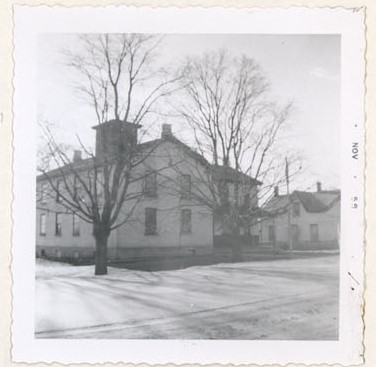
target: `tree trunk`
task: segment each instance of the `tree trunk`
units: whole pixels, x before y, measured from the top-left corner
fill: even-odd
[[[238,262],[243,260],[243,250],[242,246],[243,246],[241,237],[240,236],[240,231],[238,223],[232,223],[232,239],[233,237],[232,251],[233,261]]]
[[[111,231],[107,228],[103,228],[103,226],[99,226],[101,227],[94,228],[94,233],[93,233],[95,240],[96,244],[95,263],[95,275],[107,275],[107,248],[108,238]]]

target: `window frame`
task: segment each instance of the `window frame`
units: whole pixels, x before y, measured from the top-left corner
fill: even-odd
[[[72,218],[72,235],[75,237],[79,237],[80,235],[80,217],[75,213],[73,213]]]
[[[268,242],[274,242],[272,243],[276,242],[276,229],[274,224],[269,224],[268,227]]]
[[[192,210],[187,208],[181,210],[181,234],[191,234],[192,232]],[[186,217],[185,218],[185,213],[189,213],[190,214]],[[186,224],[185,219],[189,219],[187,223]],[[185,227],[187,224],[187,229],[185,229]]]
[[[57,203],[61,203],[61,196],[60,191],[61,193],[61,188],[63,180],[62,179],[58,179],[56,183],[56,201]]]
[[[81,183],[79,179],[75,176],[74,178],[73,187],[73,196],[74,200],[79,201],[83,201],[83,188]]]
[[[62,213],[58,212],[56,212],[55,215],[55,236],[57,237],[61,237],[62,235]],[[59,217],[59,221],[58,219]]]
[[[299,241],[300,229],[298,224],[294,223],[295,224],[291,224],[291,238],[293,242],[297,242]]]
[[[46,236],[47,232],[46,229],[47,231],[46,221],[47,217],[46,213],[41,213],[40,216],[40,223],[39,230],[40,228],[39,235],[42,236]],[[43,222],[42,220],[43,217]]]
[[[181,191],[181,197],[184,198],[189,198],[191,194],[192,184],[192,176],[189,174],[182,174],[181,177],[181,183],[180,187]],[[185,179],[189,178],[188,179],[188,180]]]
[[[42,205],[46,205],[47,203],[47,194],[46,196],[47,190],[47,183],[45,182],[41,182],[40,187],[40,201]]]
[[[99,202],[99,200],[103,200],[104,196],[104,176],[102,171],[101,170],[97,170],[94,175],[94,179],[96,180],[96,192],[97,198],[96,198]]]
[[[292,204],[292,217],[296,218],[299,217],[300,217],[300,212],[301,206],[299,202],[298,201],[294,201]]]
[[[157,208],[154,208],[148,207],[146,208],[145,209],[145,214],[144,231],[144,235],[151,236],[156,235],[158,234],[157,229]],[[153,218],[153,223],[149,224],[150,218]]]
[[[319,242],[319,225],[314,223],[315,224],[310,224],[310,242]],[[315,231],[313,231],[313,228],[315,228]]]
[[[156,198],[158,197],[157,188],[157,175],[156,171],[147,171],[143,181],[143,193],[146,198]],[[148,185],[152,185],[151,189]]]

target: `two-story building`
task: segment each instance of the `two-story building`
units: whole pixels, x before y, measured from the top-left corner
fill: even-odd
[[[260,223],[260,243],[280,248],[289,249],[291,245],[293,250],[314,250],[339,249],[341,201],[341,194],[340,190],[323,190],[320,182],[318,182],[316,192],[300,191],[296,190],[289,195],[280,195],[276,186],[274,195],[263,207],[264,215]]]
[[[163,124],[160,138],[140,144],[137,149],[148,152],[143,161],[132,173],[134,180],[126,194],[135,198],[127,202],[119,214],[118,223],[125,222],[111,232],[108,242],[108,259],[129,259],[208,254],[212,252],[214,232],[220,231],[220,226],[215,226],[211,198],[212,183],[222,171],[221,167],[213,167],[207,160],[173,135],[169,124]],[[66,185],[61,176],[62,168],[48,171],[48,180],[45,174],[37,176],[36,256],[46,256],[50,258],[63,258],[92,259],[95,253],[95,243],[92,233],[92,224],[87,222],[79,215],[62,203],[57,186],[63,190]],[[118,144],[122,126],[120,122],[111,121],[96,127],[96,155],[102,154],[100,146],[106,146],[107,153]],[[73,160],[69,163],[76,171],[83,172],[89,171],[92,164],[92,158],[83,159],[79,151],[75,151]],[[257,182],[249,177],[241,192],[243,199],[251,196],[253,205],[257,205]],[[228,176],[229,190],[231,190],[231,180],[234,176],[227,167],[223,172]],[[54,180],[55,190],[51,190],[50,180]],[[126,128],[131,129],[130,123]]]

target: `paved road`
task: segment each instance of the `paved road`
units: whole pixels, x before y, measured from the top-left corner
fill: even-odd
[[[235,264],[223,264],[207,267],[198,267],[181,270],[148,273],[111,269],[109,276],[98,278],[92,277],[90,268],[66,268],[55,273],[41,271],[37,277],[37,303],[36,338],[177,339],[263,339],[294,340],[335,340],[338,336],[338,255],[318,258]]]

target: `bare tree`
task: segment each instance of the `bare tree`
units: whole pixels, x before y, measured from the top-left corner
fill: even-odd
[[[238,235],[241,224],[251,224],[259,218],[258,200],[264,200],[270,195],[272,187],[285,181],[284,164],[286,153],[276,149],[276,144],[287,122],[292,110],[292,103],[280,107],[269,99],[269,86],[261,68],[254,60],[246,56],[238,58],[232,57],[224,49],[219,51],[205,54],[203,57],[187,58],[178,73],[181,78],[182,91],[180,95],[180,103],[177,103],[177,116],[184,121],[194,133],[194,142],[197,150],[211,163],[206,172],[205,177],[197,175],[210,189],[211,194],[209,198],[196,192],[196,200],[212,207],[214,218],[222,221],[232,234]],[[297,160],[293,157],[289,158],[292,168]],[[258,191],[255,187],[262,182],[263,184]],[[297,173],[291,170],[291,176]]]
[[[167,79],[165,75],[151,68],[161,38],[149,35],[131,34],[106,34],[104,35],[83,35],[79,37],[79,46],[74,50],[64,50],[65,60],[73,73],[75,88],[93,107],[98,123],[96,127],[97,132],[96,149],[95,153],[83,145],[79,137],[77,137],[82,149],[88,158],[82,161],[81,157],[72,162],[66,151],[57,141],[50,127],[43,127],[47,153],[39,168],[42,180],[48,183],[49,195],[58,198],[59,204],[85,221],[91,224],[96,246],[95,275],[107,274],[107,243],[111,231],[123,224],[131,217],[142,194],[142,185],[139,184],[145,175],[140,168],[158,146],[138,144],[142,137],[137,130],[154,113],[158,101],[172,93],[175,80]]]

